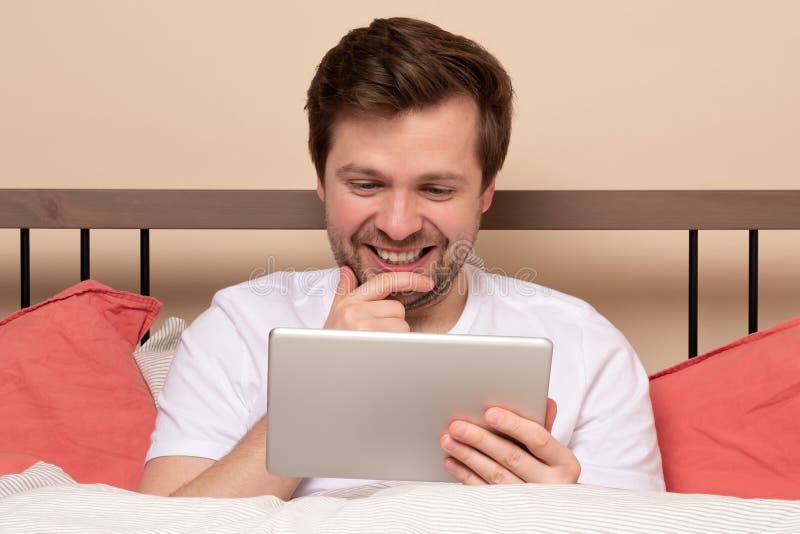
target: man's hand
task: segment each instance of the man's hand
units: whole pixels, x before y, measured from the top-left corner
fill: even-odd
[[[449,455],[444,462],[445,469],[460,482],[469,485],[535,482],[544,483],[573,483],[577,481],[581,470],[580,463],[571,451],[551,436],[551,431],[557,408],[554,400],[547,398],[547,413],[544,426],[499,407],[490,407],[483,415],[489,427],[519,441],[524,448],[481,427],[462,420],[453,421],[440,439],[441,448]]]
[[[340,268],[340,279],[328,317],[323,328],[330,329],[407,332],[411,329],[405,319],[405,309],[402,303],[394,300],[385,300],[389,294],[407,292],[425,292],[433,289],[433,280],[427,276],[411,272],[383,272],[373,277],[360,286],[354,273],[347,265]]]

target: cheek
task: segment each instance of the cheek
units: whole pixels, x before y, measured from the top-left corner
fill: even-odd
[[[329,203],[327,205],[327,224],[332,227],[336,228],[339,232],[349,237],[357,232],[370,217],[370,212],[365,203],[351,202]]]
[[[478,223],[477,214],[477,209],[465,209],[453,210],[452,208],[443,210],[430,217],[431,222],[436,226],[441,233],[451,241],[462,239],[472,238],[476,229]]]

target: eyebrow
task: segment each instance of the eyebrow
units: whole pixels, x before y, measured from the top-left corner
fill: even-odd
[[[379,171],[370,167],[366,167],[352,163],[349,163],[338,168],[335,172],[336,176],[341,177],[345,174],[359,174],[378,179],[386,179],[385,175]],[[417,177],[417,181],[444,181],[466,183],[465,179],[460,173],[444,172],[431,172],[425,173]]]
[[[374,169],[367,167],[365,167],[351,163],[342,166],[337,169],[335,174],[340,177],[344,174],[361,174],[372,177],[377,178],[384,178],[384,175],[380,172]]]

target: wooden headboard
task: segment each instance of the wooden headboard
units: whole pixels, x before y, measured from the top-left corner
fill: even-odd
[[[138,190],[0,189],[0,228],[20,229],[20,300],[22,308],[30,305],[30,230],[40,228],[80,229],[81,235],[81,279],[89,278],[90,229],[140,229],[140,277],[142,294],[149,294],[150,281],[149,232],[153,229],[325,229],[323,205],[312,190]],[[711,190],[613,191],[522,191],[504,190],[496,192],[492,206],[482,219],[481,228],[493,230],[687,230],[689,246],[689,358],[697,355],[698,305],[698,230],[747,230],[749,235],[748,331],[757,331],[758,293],[758,230],[800,229],[800,190],[740,191]]]

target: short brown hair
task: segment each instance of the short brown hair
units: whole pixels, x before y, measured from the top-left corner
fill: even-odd
[[[498,60],[474,41],[448,32],[428,22],[406,18],[375,19],[368,27],[351,30],[324,56],[308,89],[306,106],[309,123],[309,149],[319,180],[324,180],[325,163],[331,146],[332,128],[339,112],[350,111],[380,115],[392,115],[404,111],[434,105],[456,94],[465,94],[473,98],[478,105],[479,115],[477,156],[482,168],[482,191],[486,188],[502,167],[510,141],[513,90],[510,78]]]

